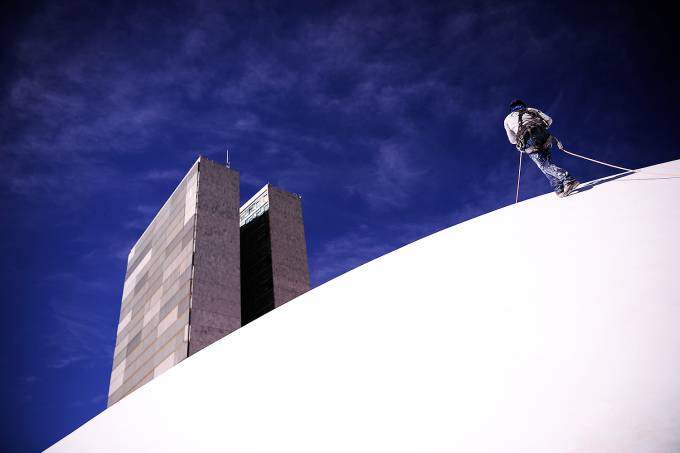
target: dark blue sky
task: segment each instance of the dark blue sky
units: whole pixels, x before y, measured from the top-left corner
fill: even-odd
[[[553,131],[571,150],[623,166],[640,167],[680,158],[677,142],[678,119],[677,28],[669,11],[645,3],[509,2],[234,2],[69,2],[6,2],[1,10],[0,91],[0,242],[4,353],[1,358],[2,451],[30,451],[47,447],[104,409],[128,250],[199,154],[223,162],[225,146],[230,147],[232,167],[240,172],[243,201],[267,182],[302,195],[312,282],[316,286],[360,264],[428,234],[514,202],[518,153],[507,141],[502,125],[509,101],[518,96],[554,117]],[[584,181],[614,173],[609,169],[556,153],[555,161]],[[522,198],[550,192],[549,184],[529,160],[525,160]],[[547,254],[543,265],[554,265],[559,256]],[[560,248],[557,236],[550,253]]]

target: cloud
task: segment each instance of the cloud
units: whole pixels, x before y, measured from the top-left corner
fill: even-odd
[[[310,268],[312,272],[312,284],[316,286],[407,244],[448,227],[463,220],[466,213],[458,212],[454,215],[448,214],[420,216],[418,220],[405,220],[387,225],[381,225],[379,229],[366,224],[362,224],[350,231],[331,238],[321,243],[319,248],[310,252]]]
[[[405,194],[418,172],[406,166],[392,144],[367,147],[346,145],[386,139],[366,127],[356,127],[356,118],[366,118],[366,123],[385,124],[401,134],[417,129],[409,109],[426,98],[443,104],[449,90],[439,71],[426,71],[420,66],[418,52],[399,52],[400,47],[425,48],[429,25],[414,7],[398,14],[381,4],[374,7],[347,4],[331,16],[286,22],[277,16],[267,16],[267,20],[251,22],[251,34],[239,33],[243,25],[206,7],[187,8],[184,14],[192,21],[158,18],[152,9],[140,8],[122,22],[129,27],[112,35],[89,29],[85,44],[63,49],[67,42],[39,32],[17,42],[13,49],[19,60],[18,77],[12,82],[9,106],[27,121],[24,129],[11,134],[2,146],[8,149],[7,160],[13,163],[3,177],[12,190],[25,196],[61,196],[68,203],[70,194],[86,194],[105,189],[123,175],[111,156],[144,153],[158,146],[173,146],[173,136],[200,138],[199,147],[221,156],[226,143],[234,151],[234,159],[246,151],[253,165],[248,174],[265,174],[284,185],[305,183],[308,187],[325,180],[340,150],[355,159],[355,168],[367,161],[375,164],[372,170],[378,182],[366,177],[363,193],[374,193],[372,204],[383,203],[385,183],[400,182],[399,194]],[[50,7],[33,19],[32,28],[68,20],[69,8]],[[142,179],[157,181],[180,177],[184,169],[168,168],[144,172]],[[91,190],[73,190],[71,185],[83,175],[99,175],[105,173],[107,178],[88,177]],[[153,45],[131,47],[131,54],[119,52],[128,43],[146,40]],[[48,168],[35,172],[27,156],[38,157]],[[295,116],[311,115],[305,123],[291,122],[291,104],[296,105]],[[322,148],[331,161],[321,163],[312,156]],[[232,12],[238,17],[253,12],[237,6]],[[319,115],[326,116],[330,123],[313,124]],[[270,32],[286,37],[271,41]],[[172,37],[166,44],[160,38],[165,34]],[[339,135],[341,129],[351,130],[349,135]],[[122,20],[113,16],[104,23]],[[264,155],[264,159],[253,159],[253,154]],[[284,27],[292,27],[288,33],[281,33]],[[383,49],[375,43],[390,43]]]
[[[12,119],[12,130],[3,135],[0,181],[24,196],[60,197],[66,203],[71,196],[104,190],[126,174],[112,156],[139,155],[165,149],[175,154],[206,150],[222,159],[225,143],[233,150],[235,156],[247,154],[249,175],[279,175],[282,181],[300,181],[299,176],[312,178],[312,183],[325,180],[316,174],[332,172],[340,149],[358,164],[385,159],[383,146],[355,146],[399,136],[422,141],[433,123],[449,123],[457,134],[471,134],[486,143],[496,134],[488,130],[503,114],[497,98],[508,97],[503,88],[515,82],[524,61],[545,61],[546,67],[559,59],[549,50],[568,40],[569,30],[562,25],[534,32],[516,26],[525,5],[460,4],[454,11],[435,5],[402,5],[399,9],[386,2],[349,3],[336,6],[327,14],[308,13],[289,17],[266,8],[236,3],[220,5],[219,11],[210,3],[183,6],[173,15],[159,15],[157,8],[122,9],[99,15],[92,28],[72,23],[74,9],[88,8],[48,4],[25,27],[33,31],[8,44],[16,61],[2,118]],[[145,173],[148,182],[175,178],[185,168],[169,168]],[[85,176],[89,191],[73,188],[80,176],[107,173],[103,180]],[[322,149],[331,156],[321,164],[313,156],[316,144],[325,144]],[[288,156],[298,153],[292,169],[271,156]],[[374,183],[366,177],[363,192],[368,193]],[[62,29],[58,36],[40,30]]]
[[[252,175],[253,174],[243,172],[245,173],[240,173],[240,184],[248,186],[252,188],[257,188],[257,190],[262,187],[266,184],[266,180],[260,177]],[[255,193],[247,192],[240,194],[248,198]]]
[[[53,299],[48,302],[49,313],[55,319],[54,330],[46,335],[46,344],[52,348],[55,352],[47,364],[49,368],[58,369],[84,362],[87,366],[91,366],[95,362],[100,362],[111,358],[113,332],[108,329],[110,322],[101,312],[98,307],[80,303],[74,300],[68,301],[61,301]],[[97,299],[92,299],[95,304]]]
[[[150,181],[175,181],[179,182],[184,175],[180,170],[176,169],[167,169],[163,170],[151,170],[144,174],[143,179]]]
[[[30,160],[30,153],[27,159],[20,159],[12,161],[0,158],[0,162],[6,163],[3,174],[0,178],[0,184],[4,182],[12,192],[31,198],[38,196],[47,198],[55,203],[74,210],[77,204],[90,193],[96,192],[110,187],[116,179],[115,172],[111,167],[96,159],[85,157],[74,160],[67,159],[59,160],[49,158],[43,161],[40,156],[36,156],[35,160]]]
[[[320,251],[310,257],[312,273],[312,281],[315,286],[355,268],[392,250],[389,244],[369,232],[354,232],[330,240],[323,244]]]
[[[376,166],[376,175],[375,184],[366,195],[371,204],[378,206],[386,204],[399,205],[405,202],[413,193],[413,189],[417,187],[417,183],[427,173],[407,158],[407,150],[399,144],[392,142],[380,144]]]
[[[134,219],[127,221],[123,222],[123,225],[126,229],[133,230],[143,231],[148,225],[148,221],[141,219]],[[121,252],[115,252],[115,257],[122,257]],[[127,257],[128,252],[125,252],[125,257]]]
[[[90,294],[105,291],[110,287],[105,281],[97,279],[87,279],[73,272],[59,271],[46,275],[41,283],[48,286],[61,285],[68,287],[78,293]]]
[[[370,164],[357,164],[348,175],[348,182],[344,185],[347,191],[364,199],[371,208],[384,211],[407,204],[418,194],[420,185],[428,173],[427,167],[415,155],[418,151],[405,137],[398,137],[374,144],[378,151]],[[366,146],[367,151],[372,148]]]
[[[84,399],[79,399],[74,401],[70,403],[70,406],[75,407],[80,407],[92,405],[99,405],[107,400],[108,395],[104,394],[99,394],[92,397]]]
[[[472,189],[479,193],[476,197],[456,204],[454,209],[433,213],[422,212],[407,218],[400,218],[398,222],[373,226],[362,224],[347,233],[339,235],[321,243],[319,249],[310,251],[310,265],[313,286],[317,286],[327,281],[394,250],[442,230],[448,228],[502,207],[503,190],[494,185],[485,185],[481,182]]]
[[[154,206],[142,204],[134,206],[135,213],[136,212],[145,216],[153,216],[157,214],[160,208],[155,206]]]

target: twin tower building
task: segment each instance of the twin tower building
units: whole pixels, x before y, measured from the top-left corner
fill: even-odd
[[[310,284],[300,197],[283,191],[268,184],[239,208],[239,173],[200,156],[129,252],[108,397],[110,406],[181,361],[265,313],[307,291]]]

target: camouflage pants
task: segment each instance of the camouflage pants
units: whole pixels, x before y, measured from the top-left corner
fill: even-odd
[[[573,181],[574,179],[567,171],[557,166],[551,162],[550,147],[547,147],[535,152],[531,152],[529,156],[548,179],[553,190],[558,194],[562,192],[565,183]]]

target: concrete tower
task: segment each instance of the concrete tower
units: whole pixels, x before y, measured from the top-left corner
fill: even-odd
[[[239,209],[239,176],[237,172],[201,157],[194,164],[129,253],[108,400],[109,406],[186,358],[265,313],[305,292],[310,288],[300,197],[267,185]]]
[[[108,399],[109,406],[187,357],[241,326],[240,298],[239,227],[238,209],[239,203],[239,176],[237,172],[201,157],[197,160],[139,239],[129,254]]]
[[[242,288],[241,303],[241,313],[243,325],[309,290],[310,284],[301,203],[300,197],[267,184],[240,208],[241,240],[241,282]]]

